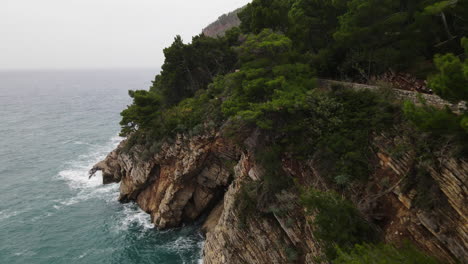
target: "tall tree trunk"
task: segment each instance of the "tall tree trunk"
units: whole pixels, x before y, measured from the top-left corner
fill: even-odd
[[[444,27],[445,30],[447,34],[449,40],[453,39],[453,35],[452,35],[448,26],[446,17],[444,12],[441,12],[441,17]]]

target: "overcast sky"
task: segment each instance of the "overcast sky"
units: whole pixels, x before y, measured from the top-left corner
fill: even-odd
[[[49,69],[100,68],[159,67],[163,62],[162,49],[171,44],[175,35],[180,34],[186,43],[191,40],[191,36],[199,34],[203,28],[223,14],[245,5],[249,0],[132,0],[0,0],[0,69]]]

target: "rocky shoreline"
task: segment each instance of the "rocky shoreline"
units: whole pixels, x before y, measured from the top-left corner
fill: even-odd
[[[102,171],[103,183],[120,182],[120,202],[135,202],[151,216],[152,221],[158,229],[177,227],[185,223],[192,223],[203,214],[208,215],[202,228],[206,237],[203,251],[204,263],[314,263],[316,257],[321,255],[322,250],[312,231],[311,218],[297,202],[299,195],[295,189],[285,190],[277,196],[276,211],[255,212],[246,216],[237,210],[238,197],[242,186],[262,179],[262,169],[255,161],[254,147],[260,134],[254,131],[244,143],[245,149],[239,148],[219,131],[211,131],[200,136],[178,135],[174,143],[164,143],[159,152],[146,161],[138,159],[143,147],[136,145],[127,152],[123,152],[124,141],[102,161],[95,165],[91,172]],[[411,154],[404,155],[400,158],[393,158],[388,154],[389,140],[382,136],[374,138],[378,168],[369,183],[368,188],[364,188],[351,199],[364,216],[370,221],[378,223],[386,243],[400,243],[408,239],[422,249],[450,263],[467,259],[468,238],[467,213],[466,208],[468,165],[464,160],[444,160],[442,170],[432,170],[431,175],[440,187],[448,203],[444,208],[431,211],[423,211],[412,206],[413,190],[406,194],[401,191],[400,181],[411,164]],[[283,170],[303,185],[326,191],[331,188],[314,167],[313,161],[300,161],[288,158],[285,153],[282,163]],[[384,176],[390,178],[389,191],[376,180]]]

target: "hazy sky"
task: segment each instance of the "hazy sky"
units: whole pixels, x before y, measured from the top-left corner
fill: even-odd
[[[163,61],[162,49],[171,44],[175,35],[180,34],[186,42],[190,41],[192,36],[201,33],[202,28],[214,21],[221,15],[247,4],[250,0],[143,0],[0,0],[0,69],[39,69],[137,67],[159,67]]]

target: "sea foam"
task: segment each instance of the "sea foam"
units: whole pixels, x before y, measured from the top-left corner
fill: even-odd
[[[98,174],[90,179],[88,173],[90,168],[95,164],[100,161],[104,159],[109,152],[116,148],[123,138],[117,136],[113,136],[105,145],[94,147],[89,153],[84,155],[80,155],[76,160],[69,162],[69,166],[65,169],[59,172],[58,176],[66,181],[70,188],[79,190],[93,188],[102,186],[102,178],[100,174]]]
[[[92,166],[105,158],[107,154],[117,147],[123,138],[116,136],[110,139],[107,143],[101,146],[97,146],[87,154],[81,155],[75,160],[69,163],[66,169],[59,172],[58,176],[67,183],[70,188],[77,191],[76,195],[70,198],[56,202],[55,209],[59,210],[65,207],[74,205],[84,201],[99,199],[103,200],[107,203],[116,203],[119,193],[119,188],[118,184],[102,185],[102,172],[97,172],[95,176],[90,179],[88,173]],[[119,217],[115,225],[115,230],[120,231],[125,231],[133,226],[137,226],[145,230],[154,228],[149,215],[134,204],[122,204],[122,210],[118,213]],[[89,144],[81,141],[75,141],[74,144]]]

